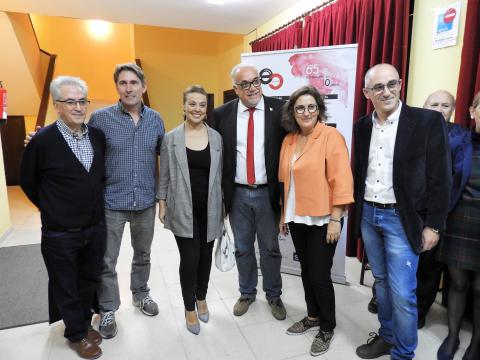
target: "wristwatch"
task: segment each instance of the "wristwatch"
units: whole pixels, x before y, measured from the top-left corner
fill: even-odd
[[[431,230],[437,234],[441,233],[440,232],[439,229],[431,227],[429,227]]]

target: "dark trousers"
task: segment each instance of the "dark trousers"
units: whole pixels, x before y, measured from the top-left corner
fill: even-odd
[[[301,274],[305,295],[308,316],[314,318],[318,318],[321,330],[326,331],[331,331],[336,327],[335,308],[335,297],[334,290],[331,278],[331,269],[337,243],[329,244],[326,241],[327,225],[321,226],[311,226],[290,222],[288,224],[295,249],[301,264]]]
[[[419,262],[417,272],[417,287],[416,292],[417,298],[418,318],[420,319],[425,318],[435,299],[439,286],[444,265],[437,260],[437,253],[438,245],[431,250],[422,252],[419,257]]]
[[[50,323],[60,320],[64,320],[65,328],[64,336],[71,341],[78,341],[85,337],[88,327],[91,323],[93,301],[97,287],[100,281],[100,275],[105,249],[106,230],[104,220],[96,225],[77,231],[57,231],[42,229],[41,249],[49,278],[49,307]]]
[[[193,217],[193,238],[188,238],[175,236],[180,255],[180,260],[179,273],[183,299],[186,311],[195,311],[195,300],[205,300],[207,292],[212,260],[212,252],[214,241],[207,242],[207,213],[206,212]]]

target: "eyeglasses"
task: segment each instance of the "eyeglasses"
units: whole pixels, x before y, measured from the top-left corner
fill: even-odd
[[[318,109],[318,105],[312,104],[310,104],[305,107],[304,105],[295,106],[294,109],[297,114],[304,114],[307,109],[308,113],[315,113]]]
[[[235,85],[240,87],[244,90],[248,90],[250,89],[252,85],[256,88],[257,88],[261,85],[261,81],[260,78],[256,78],[251,81],[243,81],[240,83],[235,83]]]
[[[366,89],[373,91],[376,95],[380,94],[384,92],[385,87],[387,87],[389,91],[393,91],[397,89],[397,87],[401,82],[401,80],[392,80],[385,84],[377,84],[370,88],[366,87]]]
[[[85,99],[76,100],[70,99],[66,99],[68,100],[56,100],[55,102],[63,103],[68,106],[70,107],[74,107],[78,105],[81,107],[83,107],[87,106],[90,102],[89,100]]]

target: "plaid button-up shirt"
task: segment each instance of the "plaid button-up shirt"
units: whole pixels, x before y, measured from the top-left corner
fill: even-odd
[[[140,118],[136,126],[130,115],[119,102],[115,105],[95,111],[90,118],[89,125],[100,130],[105,134],[106,144],[105,166],[106,170],[105,195],[105,208],[112,210],[142,210],[155,205],[156,183],[155,178],[157,157],[160,151],[161,142],[165,131],[163,121],[158,113],[146,106],[142,106]]]
[[[88,134],[88,127],[84,124],[82,124],[80,133],[76,133],[71,130],[65,123],[62,119],[58,119],[56,123],[57,127],[70,148],[79,161],[81,162],[85,169],[89,172],[93,161],[94,154],[93,150]]]

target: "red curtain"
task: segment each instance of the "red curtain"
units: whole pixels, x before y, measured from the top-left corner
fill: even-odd
[[[252,42],[252,51],[256,52],[266,51],[283,50],[296,48],[301,46],[302,40],[302,21],[295,21],[295,22],[283,29],[266,38],[256,41]]]
[[[480,0],[469,0],[467,4],[466,20],[461,60],[460,71],[458,83],[455,117],[455,122],[467,127],[473,127],[474,123],[469,114],[469,108],[472,102],[474,96],[480,89]]]

